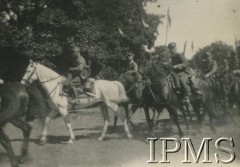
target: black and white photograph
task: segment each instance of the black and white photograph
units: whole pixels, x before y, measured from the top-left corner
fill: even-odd
[[[238,167],[240,162],[240,0],[20,0],[0,0],[0,167],[160,167],[212,167]]]

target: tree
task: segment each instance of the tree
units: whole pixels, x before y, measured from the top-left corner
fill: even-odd
[[[210,52],[213,56],[213,58],[217,63],[219,68],[224,65],[224,61],[226,60],[229,62],[230,62],[231,56],[230,56],[233,51],[233,47],[228,45],[221,41],[219,41],[212,43],[212,44],[200,49],[193,57],[190,62],[191,66],[195,68],[201,70],[203,67],[204,69],[204,60],[206,56],[206,52]]]
[[[125,56],[126,52],[134,52],[138,60],[142,54],[141,46],[144,44],[150,47],[152,46],[156,37],[157,29],[160,22],[160,16],[146,14],[143,8],[143,4],[153,0],[72,0],[68,1],[64,0],[2,0],[0,3],[0,42],[1,60],[9,60],[2,64],[1,68],[7,68],[3,71],[1,76],[7,80],[19,80],[21,74],[15,74],[19,77],[9,75],[5,76],[8,72],[5,70],[16,69],[16,65],[21,66],[22,70],[26,66],[28,58],[39,61],[63,74],[67,71],[72,62],[71,52],[73,44],[79,46],[84,57],[88,59],[96,59],[102,57],[106,59],[121,59]],[[119,34],[118,27],[124,32],[125,38]],[[144,27],[143,21],[149,25],[149,27]]]

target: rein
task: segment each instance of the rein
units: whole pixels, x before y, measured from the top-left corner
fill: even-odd
[[[157,103],[161,105],[166,105],[168,103],[164,102],[166,103],[163,102],[160,102],[155,95],[152,90],[150,86],[149,88],[150,92],[152,96]]]
[[[164,78],[161,82],[157,83],[151,83],[157,85],[159,84],[162,85],[167,81],[168,81],[170,77],[172,74],[171,72],[167,77]]]
[[[60,75],[56,77],[45,81],[41,81],[40,83],[44,83],[52,81],[61,77],[61,75]],[[38,74],[37,73],[37,75],[38,75]]]
[[[28,77],[26,80],[27,81],[29,81],[33,75],[34,73],[35,71],[36,73],[36,74],[39,80],[39,76],[37,71],[37,67],[35,66],[34,65],[34,70],[32,72]],[[40,83],[46,83],[52,81],[61,77],[61,75],[58,76],[54,78],[52,78],[48,80],[44,81],[40,81]],[[56,89],[60,84],[63,84],[61,82],[57,82],[59,83],[54,87],[53,91],[52,89],[51,91],[48,95],[50,96]]]
[[[129,93],[134,87],[137,83],[138,82],[140,81],[135,81],[132,85],[126,92],[127,93]]]
[[[152,96],[155,101],[156,102],[161,105],[165,105],[168,103],[166,102],[160,102],[160,101],[156,96],[150,86],[149,85],[149,89]],[[168,74],[161,82],[155,83],[150,83],[154,85],[159,85],[163,86],[170,78],[172,74],[173,73]],[[156,66],[155,68],[151,62],[150,64],[151,70],[151,75],[153,72],[152,73],[153,68],[156,70],[157,74],[160,74],[158,70],[157,71]]]

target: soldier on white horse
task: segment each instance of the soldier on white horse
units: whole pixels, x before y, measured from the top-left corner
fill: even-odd
[[[34,81],[39,81],[53,103],[58,110],[52,110],[46,118],[40,141],[43,145],[46,141],[47,132],[49,121],[54,118],[59,111],[63,117],[66,125],[69,132],[70,140],[66,143],[72,143],[75,138],[70,121],[68,114],[68,97],[64,96],[61,92],[62,91],[63,77],[58,74],[50,69],[38,63],[31,62],[27,68],[26,72],[22,79],[21,83],[27,83],[27,82],[31,83]],[[127,120],[124,115],[122,110],[118,110],[119,105],[128,101],[123,85],[117,81],[98,80],[96,81],[92,81],[91,88],[95,96],[86,96],[85,98],[81,98],[78,102],[81,108],[93,105],[94,104],[100,102],[100,107],[102,114],[104,118],[104,127],[101,135],[98,140],[103,140],[106,134],[107,128],[109,123],[108,108],[112,109],[116,115],[117,114],[122,119],[125,131],[128,137],[131,138],[132,136],[130,133],[127,123]]]
[[[76,46],[73,47],[74,63],[74,67],[70,67],[69,70],[68,75],[67,73],[67,78],[64,84],[65,88],[67,86],[69,87],[74,98],[77,98],[78,95],[78,90],[80,90],[79,92],[81,93],[84,91],[88,92],[89,90],[90,92],[90,85],[87,79],[90,75],[89,69],[89,65],[88,67],[86,61],[81,55],[80,52],[80,48]],[[81,89],[76,89],[74,84],[73,81],[76,78],[78,78]]]

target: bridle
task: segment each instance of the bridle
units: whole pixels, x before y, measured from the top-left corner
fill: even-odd
[[[25,83],[29,82],[29,81],[35,72],[36,72],[37,77],[39,78],[39,76],[37,70],[37,63],[36,66],[33,66],[34,69],[33,70],[29,76],[28,75],[27,79],[23,79],[21,80],[25,82]],[[41,81],[39,80],[40,83],[46,83],[52,81],[61,77],[61,75],[58,76],[54,78],[52,78],[50,79],[45,81]],[[58,82],[58,83],[49,94],[50,96],[53,91],[54,93],[54,89],[55,91],[57,87],[61,84],[62,84],[62,82]]]
[[[37,70],[37,66],[33,66],[34,69],[28,77],[27,79],[21,79],[25,82],[28,82],[36,71],[37,78],[38,77],[39,79],[39,76]],[[62,76],[60,75],[54,78],[48,79],[50,80],[43,81],[39,81],[40,83],[44,83],[49,82],[53,80],[57,79]]]
[[[25,82],[25,83],[29,82],[30,78],[31,79],[37,68],[36,66],[33,66],[34,69],[31,73],[27,78],[28,79],[23,79],[21,80]]]

